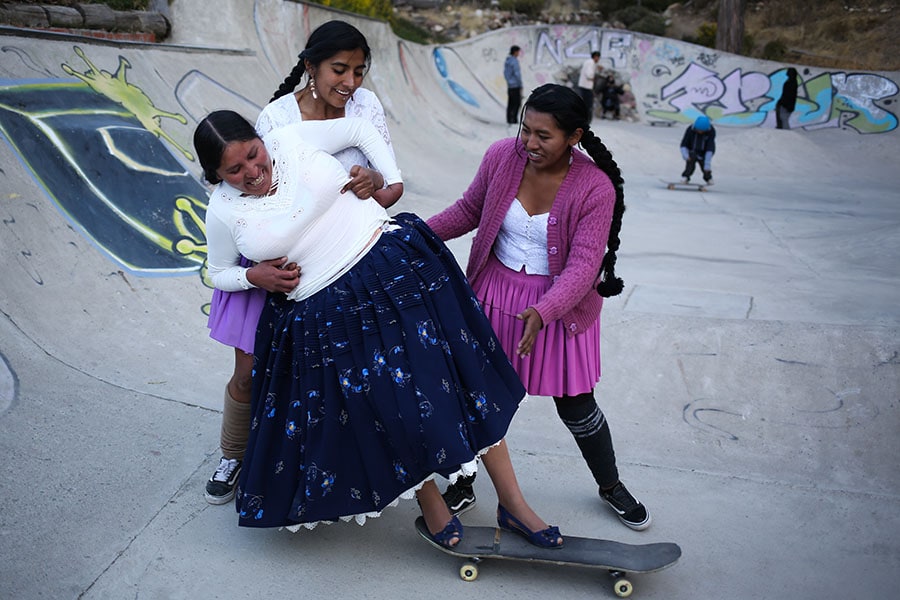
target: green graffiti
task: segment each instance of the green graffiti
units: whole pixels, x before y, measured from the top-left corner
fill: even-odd
[[[167,141],[176,148],[190,161],[194,161],[193,153],[180,145],[161,128],[161,117],[171,118],[183,124],[187,124],[187,119],[181,114],[163,111],[155,107],[151,99],[138,87],[126,81],[126,72],[131,66],[128,60],[120,55],[119,64],[115,74],[97,68],[87,57],[82,49],[76,46],[74,50],[89,68],[82,73],[64,63],[60,66],[64,72],[81,80],[96,92],[119,104],[136,117],[146,129],[158,137]]]
[[[205,214],[207,204],[195,198],[187,196],[180,196],[176,199],[172,219],[180,236],[172,242],[172,251],[177,254],[191,258],[202,262],[200,273],[203,284],[210,288],[214,287],[208,275],[207,259],[207,247],[205,227],[205,220],[198,212],[198,208]]]

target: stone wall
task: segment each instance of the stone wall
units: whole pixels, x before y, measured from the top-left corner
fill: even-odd
[[[165,3],[154,3],[154,6],[161,6],[161,10],[139,11],[117,11],[104,4],[77,3],[70,6],[12,3],[0,3],[0,24],[23,28],[64,32],[92,37],[149,42],[162,41],[170,35],[171,27]]]

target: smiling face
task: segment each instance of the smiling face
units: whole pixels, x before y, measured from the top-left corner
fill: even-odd
[[[534,168],[553,170],[567,166],[571,153],[571,147],[580,141],[582,133],[580,128],[575,130],[571,135],[567,135],[558,125],[553,115],[527,108],[524,115],[521,128],[521,140],[528,154],[528,161]]]
[[[237,141],[231,142],[226,146],[222,156],[219,168],[216,173],[222,180],[245,194],[261,196],[269,192],[272,181],[272,164],[267,151],[261,139],[255,138],[247,141]]]
[[[334,108],[343,109],[350,97],[362,83],[366,72],[366,64],[365,55],[362,49],[341,51],[329,58],[322,60],[315,68],[308,65],[307,70],[312,74],[315,80],[317,94],[326,103]]]

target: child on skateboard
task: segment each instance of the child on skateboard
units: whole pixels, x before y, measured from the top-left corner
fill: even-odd
[[[681,141],[680,150],[685,163],[685,168],[682,174],[682,183],[690,183],[690,179],[698,162],[700,162],[704,180],[709,186],[713,183],[711,167],[711,161],[716,149],[715,144],[716,132],[707,116],[699,116],[695,121],[685,132]]]

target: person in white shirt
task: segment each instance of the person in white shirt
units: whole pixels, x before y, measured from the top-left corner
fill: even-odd
[[[531,541],[563,543],[558,528],[548,526],[526,503],[517,482],[504,437],[525,391],[451,252],[417,216],[405,212],[392,218],[374,199],[362,200],[345,188],[351,177],[330,154],[350,145],[361,148],[390,185],[401,179],[383,139],[368,121],[353,118],[304,122],[273,130],[263,141],[247,120],[232,111],[215,111],[200,122],[194,134],[194,145],[206,179],[215,185],[207,208],[208,269],[215,286],[231,291],[267,285],[268,269],[257,267],[276,256],[285,265],[303,265],[303,279],[286,294],[270,293],[260,319],[255,345],[251,428],[235,499],[241,527],[313,528],[320,521],[353,520],[361,524],[401,498],[418,497],[427,529],[435,542],[452,548],[463,536],[462,524],[448,510],[433,479],[438,475],[452,480],[475,472],[479,455],[496,487],[503,521]],[[257,264],[241,266],[242,256]]]
[[[343,21],[333,20],[322,24],[313,31],[296,64],[257,118],[256,130],[263,137],[276,128],[302,121],[338,119],[347,116],[367,119],[378,131],[394,156],[382,106],[375,93],[360,87],[371,62],[371,50],[365,37],[357,28]],[[205,499],[212,504],[225,504],[233,499],[249,432],[249,421],[253,344],[258,321],[265,298],[265,290],[259,287],[237,292],[213,291],[209,312],[210,337],[234,349],[234,370],[225,390],[220,443],[222,454],[215,471],[205,484]],[[402,181],[386,186],[381,174],[371,166],[364,154],[357,148],[346,148],[334,154],[351,176],[346,188],[362,199],[374,197],[385,209],[395,204],[404,190]],[[286,278],[296,267],[278,270],[277,265],[268,265],[271,273],[285,285],[297,282]],[[303,88],[294,91],[306,78]],[[245,258],[243,266],[251,266]]]
[[[596,77],[604,68],[598,63],[601,55],[599,51],[593,51],[590,57],[583,62],[580,71],[577,85],[579,93],[589,109],[591,115],[593,115],[594,95],[594,85]]]

